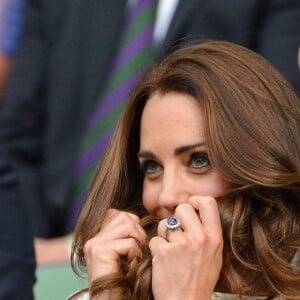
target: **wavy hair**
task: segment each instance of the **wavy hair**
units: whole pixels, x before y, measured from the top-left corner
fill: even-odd
[[[242,46],[222,41],[211,41],[186,46],[175,51],[148,72],[133,92],[123,115],[97,173],[76,227],[72,252],[72,262],[74,270],[78,272],[85,267],[83,245],[98,232],[107,210],[113,208],[128,210],[142,217],[146,215],[142,202],[142,190],[143,176],[138,170],[137,153],[139,149],[140,127],[141,116],[146,102],[155,91],[160,93],[177,92],[193,96],[201,105],[205,126],[205,135],[208,153],[211,163],[234,188],[226,197],[217,199],[221,217],[224,241],[223,264],[216,290],[242,295],[283,296],[289,299],[300,299],[300,269],[298,259],[300,248],[300,100],[289,84],[273,66],[260,56]],[[151,256],[147,245],[140,256],[129,262],[123,259],[120,273],[95,280],[89,290],[93,296],[105,290],[119,287],[124,293],[124,299],[152,299],[151,286]],[[143,221],[150,238],[156,233],[156,221],[148,217]]]

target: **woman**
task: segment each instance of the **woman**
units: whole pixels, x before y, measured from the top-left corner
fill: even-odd
[[[298,261],[300,245],[300,102],[290,86],[272,66],[258,55],[240,46],[225,42],[206,42],[177,50],[149,72],[135,90],[100,167],[77,225],[73,247],[72,259],[74,268],[87,268],[90,286],[89,291],[90,299],[220,299],[235,299],[233,294],[261,299],[279,297],[300,299],[300,270]]]

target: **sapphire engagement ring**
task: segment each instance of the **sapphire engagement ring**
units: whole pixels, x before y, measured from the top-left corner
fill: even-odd
[[[173,218],[168,218],[165,223],[166,229],[167,230],[173,230],[180,227],[181,225],[180,223],[176,218],[172,217]]]

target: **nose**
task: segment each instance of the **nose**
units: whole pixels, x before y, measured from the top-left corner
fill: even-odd
[[[160,208],[166,209],[171,213],[173,213],[176,207],[181,203],[187,202],[189,195],[188,190],[188,186],[183,176],[180,175],[180,173],[173,170],[167,170],[165,169],[161,183],[161,187],[158,201]]]

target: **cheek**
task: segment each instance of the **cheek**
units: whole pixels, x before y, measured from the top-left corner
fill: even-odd
[[[150,188],[149,182],[147,185],[147,182],[144,182],[143,187],[143,195],[142,193],[143,204],[148,213],[154,213],[157,209],[158,204],[157,197],[155,190],[152,185]]]
[[[217,175],[217,176],[214,177],[210,186],[211,187],[209,192],[209,196],[216,197],[220,197],[225,196],[229,188],[228,184],[224,179]]]
[[[225,196],[227,192],[229,189],[229,185],[219,174],[215,173],[213,173],[206,177],[201,178],[201,180],[197,181],[194,182],[194,191],[191,193],[197,195],[204,196],[208,196],[216,198],[217,197]]]

